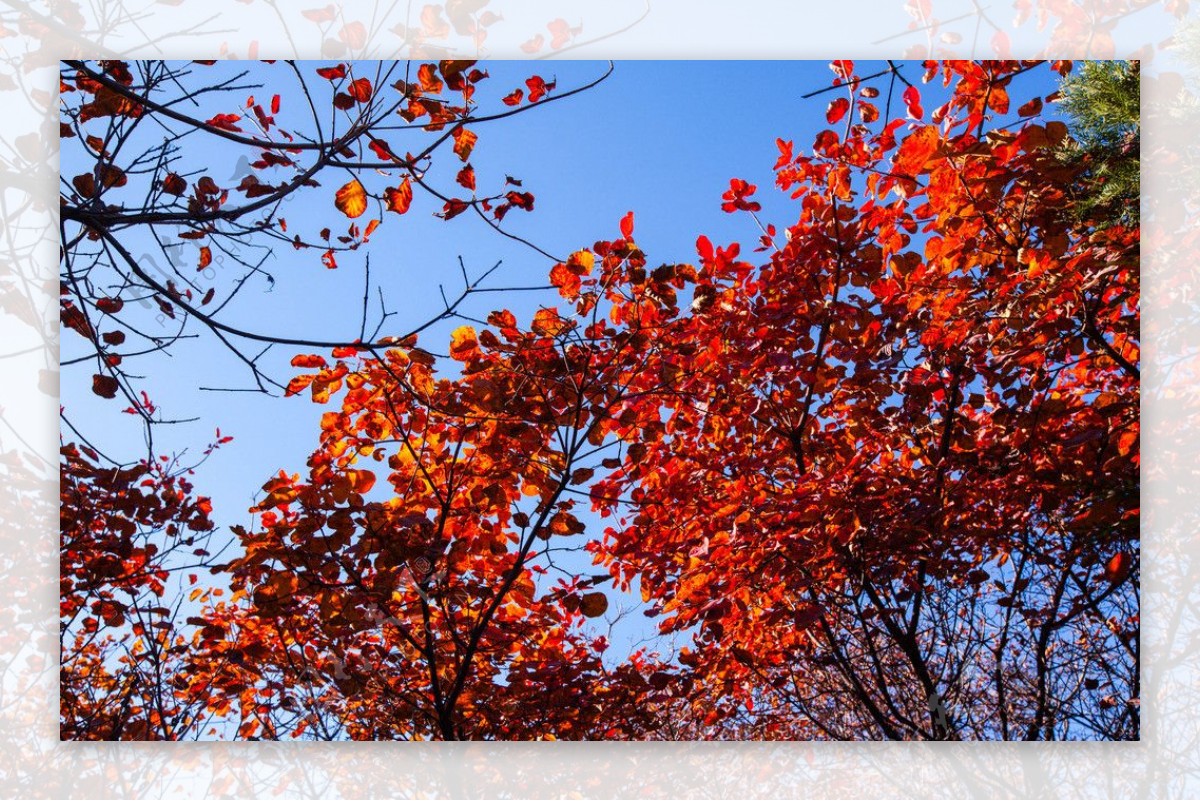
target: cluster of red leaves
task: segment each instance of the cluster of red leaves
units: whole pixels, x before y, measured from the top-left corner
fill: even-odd
[[[212,529],[210,500],[193,494],[188,480],[167,471],[163,463],[141,463],[126,467],[104,467],[90,449],[70,444],[61,449],[60,519],[61,523],[60,610],[62,645],[60,677],[61,731],[62,739],[175,739],[189,724],[191,718],[170,687],[162,686],[162,677],[173,675],[192,646],[177,631],[170,599],[165,598],[173,553],[190,555],[195,561],[203,561],[206,534]]]
[[[321,440],[304,479],[282,473],[265,484],[258,528],[238,531],[245,553],[229,564],[234,602],[210,609],[203,647],[219,657],[192,669],[192,682],[207,689],[210,710],[220,715],[238,709],[242,737],[311,731],[332,713],[352,738],[632,738],[652,732],[652,708],[674,696],[669,670],[642,655],[614,670],[600,662],[606,643],[580,629],[583,619],[606,611],[605,574],[549,585],[542,550],[585,531],[575,512],[579,493],[596,471],[585,459],[616,429],[629,436],[627,395],[659,303],[634,303],[614,293],[614,319],[633,340],[627,342],[614,325],[596,317],[586,326],[547,307],[523,329],[510,312],[494,312],[484,332],[465,325],[454,332],[449,353],[464,369],[461,379],[437,378],[434,358],[408,341],[376,358],[340,350],[332,364],[320,355],[298,356],[293,363],[312,372],[296,377],[288,392],[308,391],[319,404],[341,395],[341,406],[323,415]],[[645,274],[644,259],[631,241],[598,244],[603,272],[624,284],[629,274]],[[597,261],[592,252],[580,252],[570,262],[584,276]],[[594,290],[576,305],[585,316],[598,309]],[[650,280],[660,298],[672,293],[664,276]]]
[[[1056,122],[982,131],[988,115],[1008,112],[1007,86],[1028,65],[1015,62],[929,64],[954,89],[950,101],[934,112],[937,127],[895,120],[881,130],[859,125],[818,135],[811,154],[792,157],[790,143],[778,168],[778,186],[802,201],[801,216],[769,263],[756,267],[701,244],[694,313],[658,338],[658,374],[673,373],[673,392],[639,421],[622,466],[598,484],[598,497],[644,500],[633,512],[599,501],[598,507],[618,520],[596,552],[624,580],[639,578],[643,596],[661,611],[663,632],[699,630],[692,668],[727,695],[749,703],[763,673],[783,675],[833,617],[825,599],[854,586],[905,585],[910,597],[930,581],[977,586],[1036,538],[1044,564],[1076,564],[1098,592],[1126,576],[1138,529],[1138,230],[1078,224],[1070,213],[1077,177],[1053,155],[1067,128]],[[1027,622],[1047,611],[1033,605],[1019,609]]]

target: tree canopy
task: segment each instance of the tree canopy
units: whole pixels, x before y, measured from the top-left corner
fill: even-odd
[[[162,350],[194,331],[237,353],[258,384],[324,409],[305,468],[284,465],[264,483],[252,525],[233,527],[233,543],[218,553],[205,546],[216,514],[176,461],[156,456],[110,469],[88,444],[63,441],[62,730],[64,738],[571,739],[1136,739],[1139,734],[1139,231],[1136,198],[1137,103],[1129,103],[1131,67],[1086,68],[1049,95],[1033,77],[1079,70],[1067,61],[924,61],[918,83],[891,62],[870,69],[839,59],[830,86],[813,88],[826,125],[811,143],[779,139],[774,183],[791,202],[789,219],[766,220],[759,186],[732,176],[721,209],[754,220],[758,241],[721,243],[698,231],[692,260],[662,263],[639,246],[635,212],[596,224],[598,240],[552,260],[543,301],[531,314],[500,307],[433,342],[423,325],[386,339],[363,318],[358,339],[295,338],[224,323],[214,289],[197,299],[177,272],[158,278],[132,257],[125,239],[135,229],[201,242],[199,268],[231,237],[318,251],[329,268],[422,191],[442,200],[441,217],[477,213],[505,237],[504,215],[533,209],[533,195],[512,175],[483,192],[470,163],[478,128],[575,92],[533,75],[485,112],[475,93],[488,70],[471,62],[325,67],[273,64],[297,82],[291,93],[202,120],[182,112],[180,99],[242,88],[239,77],[202,89],[195,66],[67,62],[63,134],[90,148],[96,167],[64,181],[63,322],[91,346],[97,396],[124,395],[151,430],[161,423],[124,357],[125,331]],[[237,187],[171,171],[185,129],[225,138],[256,158]],[[340,176],[327,208],[346,233],[289,231],[277,204],[327,172]],[[614,656],[599,622],[622,596],[640,597],[652,636],[646,647]],[[147,335],[122,316],[141,297],[181,323],[175,339]],[[293,375],[270,378],[249,342],[290,349]],[[149,118],[177,128],[167,143],[137,151],[135,129]],[[310,131],[284,130],[274,118],[284,102],[311,106]],[[456,189],[432,185],[427,161],[454,162]],[[231,296],[262,266],[242,257],[243,275],[222,290]],[[395,143],[397,130],[428,143],[414,154]],[[444,298],[434,320],[456,313],[457,301]],[[464,298],[479,288],[464,272]]]

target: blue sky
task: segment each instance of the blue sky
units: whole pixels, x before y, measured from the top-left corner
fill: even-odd
[[[477,127],[480,139],[472,158],[483,190],[513,174],[537,197],[534,213],[510,212],[504,226],[559,256],[618,233],[617,222],[626,211],[635,211],[638,241],[653,261],[693,261],[696,236],[705,232],[714,242],[754,240],[758,232],[749,218],[722,213],[720,196],[734,175],[760,185],[768,217],[787,203],[769,192],[778,135],[808,142],[824,125],[824,101],[800,101],[801,93],[828,84],[832,76],[824,62],[620,62],[608,80],[588,92],[522,115]],[[440,306],[438,283],[451,295],[460,287],[459,256],[473,276],[502,260],[491,286],[543,284],[552,261],[503,238],[468,213],[446,223],[432,217],[442,202],[418,194],[407,216],[388,215],[366,249],[338,256],[339,270],[325,270],[315,250],[276,249],[262,265],[276,280],[252,279],[228,313],[228,320],[255,330],[305,336],[356,337],[366,256],[393,312],[384,333],[399,333],[428,318]],[[146,374],[151,396],[168,417],[201,417],[199,422],[157,429],[157,448],[172,452],[202,442],[216,426],[236,438],[198,474],[197,482],[213,497],[223,522],[240,522],[252,491],[281,466],[299,470],[315,442],[320,408],[301,398],[281,400],[244,393],[207,393],[195,387],[251,387],[248,371],[208,337],[175,345],[169,357],[143,357],[132,370]],[[89,364],[65,369],[62,396],[67,413],[101,445],[119,453],[141,437],[134,417],[114,413],[124,402],[92,399]],[[491,76],[479,90],[495,99],[533,73],[558,80],[559,91],[592,80],[608,69],[605,62],[486,63]],[[344,226],[348,222],[331,205],[340,177],[331,173],[320,188],[296,196],[281,209],[292,231]],[[219,184],[237,170],[225,143],[193,136],[181,152],[181,167],[211,166]],[[263,102],[276,92],[285,94],[281,120],[294,113],[286,73],[276,67],[252,66],[251,80],[264,83],[204,111],[226,111],[246,93]],[[527,314],[558,296],[481,294],[467,309],[477,317],[502,306]],[[442,187],[449,185],[459,162],[446,150],[431,174]],[[453,323],[424,334],[422,345],[441,351]],[[279,348],[276,377],[290,377],[289,353]],[[74,147],[64,147],[62,175],[72,177]],[[196,245],[186,242],[179,252],[183,264],[194,264]],[[213,77],[248,67],[244,62],[214,67]],[[70,335],[63,341],[63,360],[76,355]],[[213,267],[222,286],[223,257],[217,252]],[[164,269],[166,261],[147,244],[145,251]],[[358,222],[363,224],[376,213],[371,208]],[[203,287],[204,278],[183,267]],[[360,64],[356,74],[373,74]]]

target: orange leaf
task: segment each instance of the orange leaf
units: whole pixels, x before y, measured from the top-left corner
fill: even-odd
[[[590,274],[595,262],[595,257],[590,251],[584,250],[580,250],[571,254],[566,262],[566,266],[577,275],[585,275]]]
[[[551,284],[558,288],[561,296],[572,301],[578,298],[581,287],[580,277],[562,263],[558,263],[551,270],[549,276]]]
[[[343,27],[338,34],[338,38],[344,42],[352,49],[360,49],[365,46],[368,35],[366,27],[362,22],[356,21],[352,21]]]
[[[534,332],[545,336],[554,336],[561,332],[564,328],[566,323],[559,315],[555,309],[549,308],[541,308],[535,315],[531,325]]]
[[[1035,97],[1030,100],[1019,107],[1017,113],[1022,117],[1027,117],[1034,116],[1041,112],[1044,103],[1040,97]]]
[[[402,182],[399,187],[393,188],[388,187],[385,191],[385,198],[388,210],[401,214],[405,213],[409,210],[412,199],[412,191],[409,178],[406,177]]]
[[[421,65],[418,70],[418,80],[422,92],[429,94],[436,94],[442,91],[444,84],[438,76],[436,65],[429,63]]]
[[[1128,455],[1137,445],[1139,433],[1137,428],[1133,428],[1123,431],[1119,436],[1117,442],[1117,447],[1118,453],[1122,456]]]
[[[360,494],[368,492],[372,489],[376,481],[376,477],[374,473],[368,470],[347,470],[345,476],[352,491]]]
[[[451,357],[459,361],[468,361],[478,354],[478,341],[474,327],[467,325],[457,328],[452,332],[450,348]]]
[[[894,161],[895,170],[901,174],[915,176],[924,170],[930,160],[938,150],[940,138],[937,128],[933,126],[923,126],[910,134],[900,145]]]
[[[327,367],[327,362],[322,356],[315,354],[298,354],[292,358],[291,363],[292,367],[298,367],[318,369]]]
[[[357,179],[353,179],[337,191],[335,199],[335,204],[338,209],[349,218],[357,218],[365,212],[367,204],[367,199],[365,189]]]
[[[290,381],[286,389],[285,396],[292,396],[300,393],[312,383],[314,375],[302,375],[294,378]]]
[[[454,143],[453,150],[463,162],[467,161],[477,140],[477,135],[465,128],[459,127],[453,133]]]
[[[1104,572],[1104,578],[1114,584],[1121,582],[1129,575],[1132,565],[1132,557],[1127,553],[1123,552],[1119,552],[1112,556],[1106,564]]]

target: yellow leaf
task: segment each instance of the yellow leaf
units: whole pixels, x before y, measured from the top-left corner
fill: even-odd
[[[572,269],[577,275],[584,275],[590,273],[594,265],[595,257],[590,251],[584,250],[580,250],[571,254],[567,262],[567,267]]]
[[[472,326],[466,325],[455,329],[452,333],[450,347],[450,356],[459,361],[469,361],[478,351],[478,342],[476,332]]]

